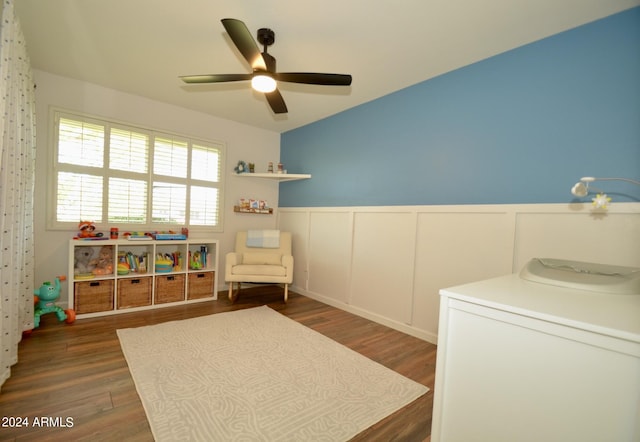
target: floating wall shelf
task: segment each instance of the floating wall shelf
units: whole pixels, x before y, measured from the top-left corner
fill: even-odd
[[[310,174],[300,174],[278,173],[240,173],[235,175],[239,177],[244,177],[261,178],[274,180],[282,182],[283,181],[290,181],[308,179],[312,178]]]
[[[265,214],[273,214],[273,208],[258,209],[252,208],[242,208],[239,206],[234,206],[234,212],[241,213]]]

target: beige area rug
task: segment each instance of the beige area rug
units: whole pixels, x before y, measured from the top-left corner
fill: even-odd
[[[427,392],[427,388],[284,316],[266,306],[216,314],[197,318],[117,331],[121,345],[148,418],[154,436],[157,441],[340,441],[347,440]]]

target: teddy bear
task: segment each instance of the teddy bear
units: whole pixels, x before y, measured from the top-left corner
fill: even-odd
[[[95,266],[92,262],[94,252],[93,248],[89,247],[76,247],[74,250],[74,272],[76,275],[80,274],[89,273],[93,270]]]
[[[97,259],[93,260],[94,268],[91,272],[95,275],[108,275],[113,273],[113,250],[111,246],[103,246],[100,250]]]

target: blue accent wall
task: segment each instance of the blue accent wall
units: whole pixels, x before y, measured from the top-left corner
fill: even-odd
[[[281,134],[281,160],[290,173],[312,173],[311,180],[280,183],[280,207],[362,206],[468,204],[557,203],[573,201],[569,190],[581,176],[624,177],[640,180],[640,11],[638,7],[530,44],[465,67],[377,99],[315,123]],[[599,185],[616,201],[640,201],[640,187],[614,182]]]

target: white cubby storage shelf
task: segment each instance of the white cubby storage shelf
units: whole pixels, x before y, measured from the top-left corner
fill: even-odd
[[[76,318],[87,318],[196,302],[217,300],[217,287],[219,250],[218,239],[155,240],[137,241],[124,239],[110,240],[70,240],[68,257],[68,307],[75,310]],[[93,260],[99,260],[102,249],[112,255],[112,267],[96,274],[81,267],[79,273],[76,269],[76,254],[91,249],[90,255]]]

